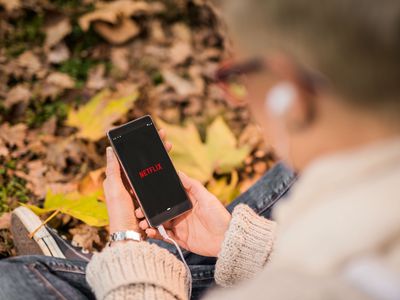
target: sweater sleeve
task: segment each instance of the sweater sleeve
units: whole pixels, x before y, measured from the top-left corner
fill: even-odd
[[[145,242],[126,242],[115,246],[106,248],[100,253],[96,253],[92,258],[87,267],[86,276],[88,282],[95,294],[97,299],[113,300],[114,299],[131,299],[168,300],[173,299],[182,300],[187,299],[186,270],[182,262],[166,250],[161,248],[156,245]]]
[[[251,208],[246,205],[241,204],[234,209],[229,227],[224,239],[218,258],[216,265],[215,275],[215,279],[218,284],[225,287],[235,285],[241,281],[252,277],[263,269],[269,258],[272,251],[276,225],[276,223],[265,218],[257,215]]]

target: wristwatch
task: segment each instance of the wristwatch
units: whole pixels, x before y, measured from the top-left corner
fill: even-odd
[[[125,231],[121,231],[115,232],[110,235],[109,245],[114,242],[119,241],[132,240],[137,241],[141,241],[142,239],[141,234],[138,232],[132,230],[129,230]]]

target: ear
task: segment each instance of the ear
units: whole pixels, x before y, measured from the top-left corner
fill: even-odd
[[[313,112],[314,105],[312,104],[313,98],[309,91],[308,87],[302,85],[302,83],[299,79],[300,72],[297,68],[296,64],[291,61],[287,56],[281,54],[278,56],[274,56],[268,60],[268,65],[272,70],[280,79],[269,91],[266,96],[265,103],[269,112],[274,116],[283,118],[289,130],[300,130],[308,126],[313,119],[314,111]]]

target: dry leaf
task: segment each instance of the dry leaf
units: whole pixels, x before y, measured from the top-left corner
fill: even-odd
[[[170,85],[175,91],[179,96],[185,97],[198,94],[198,91],[195,85],[190,81],[183,78],[179,76],[171,70],[167,69],[166,69],[161,72],[166,83]]]
[[[81,194],[86,195],[96,193],[99,195],[99,199],[104,200],[103,187],[103,181],[105,177],[105,169],[104,167],[90,172],[79,182],[78,186],[78,190]]]
[[[95,21],[102,21],[107,22],[112,24],[116,24],[118,17],[129,17],[135,14],[140,13],[154,13],[159,12],[163,10],[163,4],[155,2],[151,3],[142,1],[120,0],[116,0],[118,1],[98,3],[94,11],[86,14],[79,18],[79,24],[81,28],[86,32],[89,28],[90,24]]]
[[[124,48],[118,47],[113,47],[111,50],[111,61],[113,65],[114,66],[120,71],[124,73],[128,72],[129,68],[128,55],[129,53],[127,48],[123,47]]]
[[[101,241],[98,233],[98,229],[92,227],[85,224],[81,224],[69,230],[69,233],[72,234],[73,238],[72,239],[72,243],[74,246],[81,247],[89,251],[92,251],[93,249],[94,244],[100,244]]]
[[[6,99],[4,102],[4,107],[9,108],[13,105],[20,102],[27,103],[31,97],[31,91],[23,84],[19,84],[15,86],[7,93]]]
[[[186,42],[180,41],[182,42],[177,41],[179,42],[174,43],[172,47],[170,49],[170,55],[169,53],[171,64],[176,65],[181,64],[187,61],[187,60],[191,55],[193,50],[190,44]]]
[[[66,43],[61,43],[57,45],[50,50],[47,56],[48,61],[51,63],[58,64],[62,62],[67,60],[70,56],[70,52],[68,48],[65,44]]]
[[[34,74],[40,71],[42,67],[42,65],[39,59],[32,51],[28,50],[29,51],[26,51],[17,58],[18,65],[26,69],[26,71],[30,74]]]
[[[103,89],[107,82],[104,76],[105,74],[105,68],[104,64],[100,64],[90,69],[88,76],[88,79],[86,84],[87,88],[97,90]]]
[[[61,17],[54,20],[53,20],[46,25],[44,29],[45,35],[46,33],[46,38],[44,44],[45,48],[48,49],[60,42],[67,35],[71,32],[72,28],[68,17]]]
[[[11,217],[11,213],[3,213],[0,217],[0,230],[7,229],[11,228],[10,227]]]
[[[0,0],[0,5],[4,7],[7,12],[12,12],[12,11],[21,7],[21,1],[19,0]]]
[[[104,90],[92,98],[89,102],[82,106],[77,110],[70,110],[68,114],[67,125],[76,127],[78,130],[77,136],[83,138],[95,141],[105,136],[106,132],[112,125],[116,121],[127,112],[131,108],[138,97],[138,91],[122,97],[113,94],[108,90]],[[114,98],[118,96],[120,98]]]
[[[19,177],[25,179],[27,182],[27,186],[33,193],[39,197],[43,197],[46,193],[46,185],[47,181],[45,177],[45,173],[47,170],[47,166],[45,166],[41,160],[34,160],[27,163],[28,172],[26,173],[22,171],[18,170],[14,173]]]
[[[117,23],[112,25],[113,24],[109,24],[102,22],[96,22],[94,26],[95,30],[103,37],[109,42],[116,45],[125,43],[126,42],[140,33],[140,29],[138,25],[132,19],[124,18]]]
[[[7,157],[9,155],[9,151],[5,144],[4,143],[2,139],[0,139],[0,157],[2,156]]]
[[[46,83],[52,85],[65,89],[69,89],[74,88],[75,84],[75,82],[73,78],[67,74],[59,72],[52,72],[46,79]]]
[[[0,126],[0,137],[3,141],[4,143],[9,145],[12,146],[16,146],[19,148],[21,148],[25,146],[25,139],[27,135],[27,127],[26,125],[21,123],[13,126],[11,126],[7,123],[5,123]]]

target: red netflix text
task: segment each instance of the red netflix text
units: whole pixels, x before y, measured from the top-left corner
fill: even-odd
[[[140,171],[139,172],[140,177],[143,178],[153,173],[155,173],[161,170],[162,170],[162,168],[161,163],[158,163],[151,166]]]

